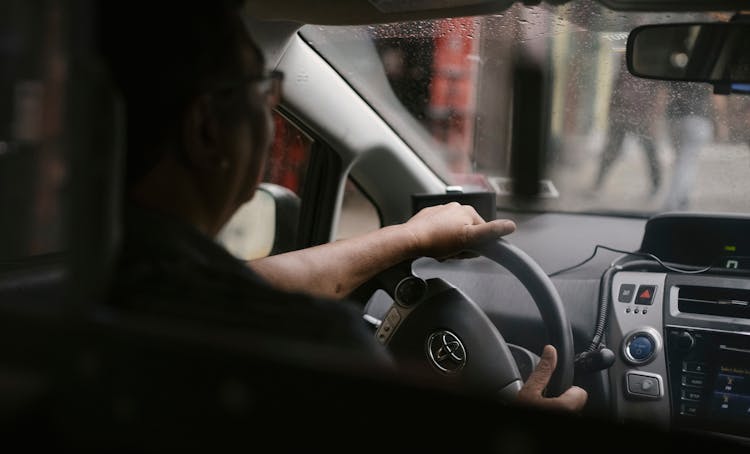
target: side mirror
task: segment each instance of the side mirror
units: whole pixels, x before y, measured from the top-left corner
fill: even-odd
[[[300,198],[294,192],[287,188],[273,183],[261,183],[257,189],[253,199],[241,206],[230,220],[218,234],[217,239],[222,244],[234,255],[243,260],[249,260],[290,251],[296,249],[300,208],[301,204]]]
[[[627,46],[627,61],[628,69],[633,75],[644,78],[711,83],[717,86],[728,86],[734,91],[743,91],[750,82],[750,22],[737,21],[724,23],[693,23],[646,25],[635,28],[629,35]]]

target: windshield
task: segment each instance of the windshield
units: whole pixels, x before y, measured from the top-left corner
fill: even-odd
[[[521,203],[510,196],[513,64],[520,56],[541,66],[544,76],[544,166],[540,194],[532,202],[524,201],[524,207],[558,211],[611,212],[646,215],[666,211],[750,212],[750,96],[716,96],[708,84],[639,79],[629,74],[624,63],[628,32],[638,24],[728,20],[728,13],[705,14],[627,13],[610,11],[593,1],[581,1],[557,7],[516,5],[499,15],[364,26],[305,26],[300,34],[324,56],[447,184],[497,191],[499,208],[513,208]],[[680,54],[675,54],[674,65],[681,65]]]

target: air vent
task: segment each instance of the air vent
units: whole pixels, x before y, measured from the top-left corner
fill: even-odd
[[[678,310],[684,313],[688,313],[719,316],[726,317],[750,319],[750,290],[742,289],[714,287],[692,286],[680,286],[678,289]]]

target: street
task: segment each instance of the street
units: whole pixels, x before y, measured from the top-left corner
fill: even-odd
[[[667,141],[659,140],[657,153],[662,171],[662,183],[656,192],[652,194],[647,158],[636,138],[629,135],[624,142],[622,155],[613,163],[602,188],[597,192],[592,189],[601,156],[596,140],[581,139],[568,141],[549,175],[561,195],[557,203],[552,204],[557,209],[568,211],[590,211],[659,212],[664,211],[664,203],[670,186],[675,159],[674,151]],[[747,144],[713,143],[701,149],[695,162],[696,174],[689,197],[688,211],[733,212],[750,213],[750,149]]]

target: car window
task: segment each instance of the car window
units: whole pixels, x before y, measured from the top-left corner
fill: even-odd
[[[267,256],[272,252],[274,241],[280,241],[275,237],[278,231],[276,227],[277,214],[274,200],[267,192],[258,189],[252,200],[241,206],[216,237],[228,250],[241,259],[248,260]],[[313,144],[313,140],[292,122],[278,112],[274,112],[273,116],[275,137],[267,160],[263,181],[288,189],[287,195],[301,200],[304,196],[304,185]]]
[[[307,168],[313,143],[313,139],[306,134],[291,121],[284,116],[274,112],[274,126],[275,136],[269,156],[266,163],[264,181],[280,185],[291,190],[301,198],[305,197],[303,191]]]
[[[410,22],[368,26],[305,26],[300,32],[332,64],[448,184],[496,190],[499,208],[516,208],[520,202],[510,196],[513,62],[523,58],[541,67],[545,77],[545,175],[540,196],[520,208],[565,211],[589,211],[649,215],[663,210],[749,212],[750,202],[744,195],[750,188],[749,112],[750,97],[714,95],[707,84],[647,80],[630,76],[624,64],[628,31],[643,23],[729,20],[725,13],[627,13],[610,11],[593,1],[582,1],[567,5],[514,6],[500,15]],[[416,138],[426,134],[441,145],[427,148]],[[377,64],[364,49],[368,48],[379,57]]]

